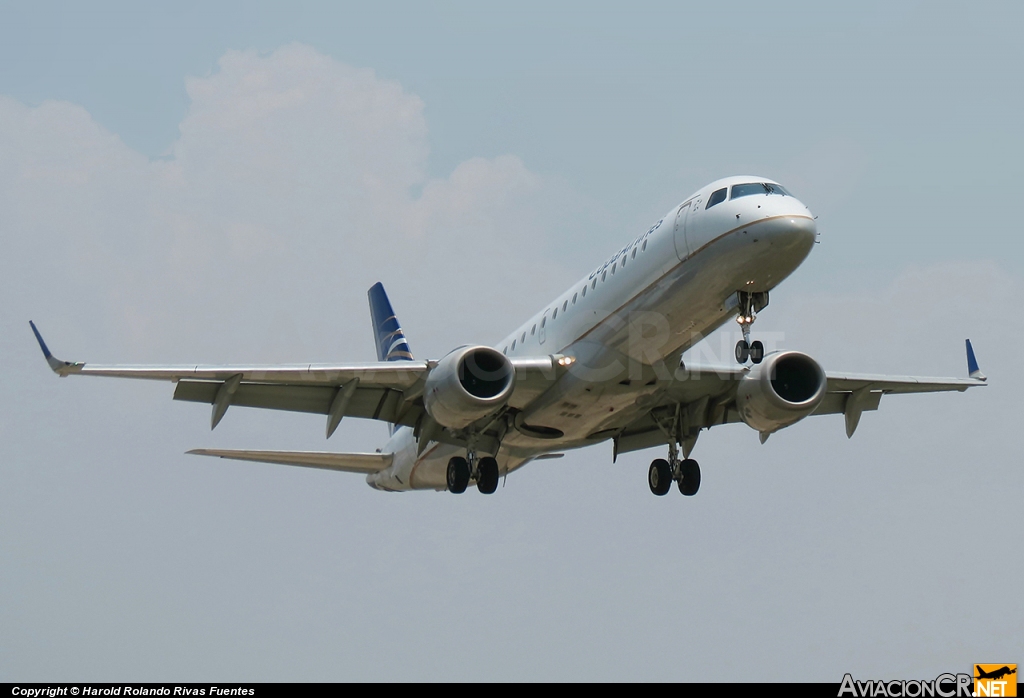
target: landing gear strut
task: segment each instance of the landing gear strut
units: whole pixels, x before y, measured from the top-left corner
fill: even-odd
[[[660,496],[667,494],[673,481],[677,482],[680,492],[686,496],[694,496],[699,489],[701,477],[699,464],[693,459],[680,460],[676,443],[671,443],[669,447],[669,460],[657,459],[652,462],[649,471],[648,479],[650,488],[653,494]]]
[[[741,328],[744,338],[738,342],[735,348],[735,357],[738,363],[745,364],[748,359],[756,365],[764,359],[764,347],[761,341],[750,342],[750,327],[756,319],[756,314],[768,305],[768,292],[762,292],[751,293],[743,291],[737,292],[739,303],[739,313],[737,321]]]

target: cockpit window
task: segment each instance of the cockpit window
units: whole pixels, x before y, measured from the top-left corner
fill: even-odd
[[[746,183],[732,186],[731,199],[760,194],[761,195],[771,195],[792,196],[785,188],[780,185],[772,183]]]
[[[723,188],[712,193],[705,208],[708,209],[726,200],[727,189]]]

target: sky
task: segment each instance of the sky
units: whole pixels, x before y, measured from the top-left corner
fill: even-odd
[[[1024,231],[1012,212],[1024,151],[1019,2],[730,3],[727,8],[659,3],[520,3],[496,10],[469,3],[0,3],[0,681],[568,680],[687,681],[929,678],[979,662],[1019,662],[1024,656],[1019,523],[1013,513],[1024,489],[1018,445]],[[375,492],[356,475],[194,458],[190,447],[371,451],[387,438],[383,425],[346,420],[326,446],[319,417],[235,409],[212,434],[202,406],[172,402],[169,384],[53,377],[27,327],[33,319],[60,358],[104,363],[333,362],[374,360],[365,289],[382,280],[417,357],[438,357],[462,343],[493,343],[693,192],[719,176],[757,173],[782,182],[816,213],[822,242],[773,296],[754,328],[781,347],[807,351],[831,371],[964,376],[963,338],[971,337],[990,385],[964,394],[887,397],[847,441],[841,417],[810,418],[759,443],[756,432],[737,424],[702,433],[694,452],[704,475],[697,497],[652,497],[644,476],[656,449],[612,459],[607,442],[517,471],[494,496]],[[730,325],[692,354],[727,357],[738,336]]]

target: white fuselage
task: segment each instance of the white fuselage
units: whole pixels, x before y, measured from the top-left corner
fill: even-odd
[[[797,268],[811,250],[817,235],[813,217],[807,207],[793,196],[764,193],[712,202],[713,194],[741,183],[775,183],[765,178],[740,176],[719,180],[702,188],[515,330],[495,347],[511,358],[559,354],[574,358],[573,370],[560,377],[543,395],[526,405],[516,405],[522,423],[562,433],[559,438],[540,438],[530,429],[512,429],[506,435],[496,456],[501,473],[508,473],[541,454],[596,443],[592,437],[617,419],[619,411],[637,400],[637,391],[616,389],[639,380],[655,388],[658,375],[652,367],[671,357],[675,358],[736,314],[736,291],[768,292]],[[367,477],[370,485],[385,490],[445,489],[447,460],[465,449],[433,442],[419,457],[412,428],[401,427],[394,434],[383,450],[396,455],[390,468]]]

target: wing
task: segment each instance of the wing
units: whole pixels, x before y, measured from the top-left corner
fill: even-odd
[[[423,426],[425,411],[422,398],[427,375],[436,362],[411,360],[331,365],[307,364],[268,366],[240,365],[213,366],[195,365],[161,366],[101,365],[64,361],[54,357],[34,324],[30,323],[45,358],[53,371],[62,377],[73,375],[116,377],[166,381],[176,383],[173,399],[212,404],[211,428],[215,428],[231,405],[327,415],[327,436],[332,435],[343,417],[367,418],[418,429]],[[563,370],[560,354],[544,357],[512,359],[517,381],[509,405],[515,407],[527,404],[549,386],[551,380]],[[461,444],[445,431],[430,434],[432,439]]]
[[[666,444],[671,427],[680,435],[687,454],[701,428],[742,421],[736,405],[737,382],[750,370],[742,366],[706,366],[692,365],[675,373],[662,389],[640,401],[643,406],[623,415],[628,422],[622,427],[606,430],[591,437],[616,438],[615,454]],[[826,396],[811,415],[844,414],[847,436],[852,438],[863,412],[878,410],[882,395],[955,391],[962,392],[969,388],[986,385],[984,376],[978,368],[971,345],[967,339],[968,367],[971,377],[963,378],[925,377],[826,372]]]

